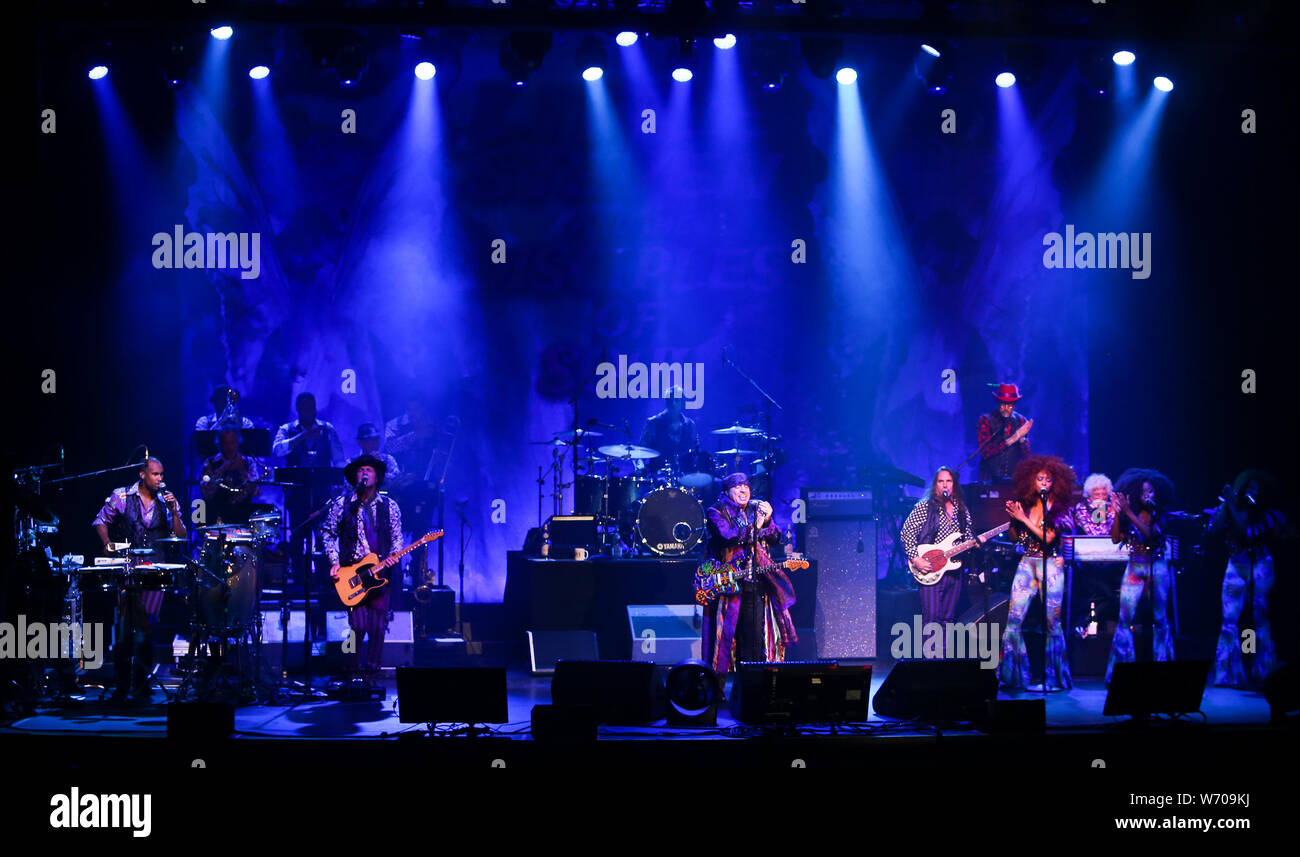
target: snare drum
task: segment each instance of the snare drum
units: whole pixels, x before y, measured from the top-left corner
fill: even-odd
[[[697,546],[704,534],[704,520],[703,508],[698,500],[682,488],[671,486],[663,486],[650,493],[641,504],[637,514],[636,532],[639,542],[652,553],[662,556],[684,556]]]

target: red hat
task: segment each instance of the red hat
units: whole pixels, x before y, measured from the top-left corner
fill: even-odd
[[[993,393],[994,397],[1001,402],[1011,403],[1021,399],[1017,384],[999,384]]]

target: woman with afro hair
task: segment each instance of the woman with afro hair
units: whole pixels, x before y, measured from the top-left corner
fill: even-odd
[[[1122,579],[1119,620],[1113,640],[1105,681],[1109,684],[1116,662],[1135,660],[1134,623],[1139,601],[1149,584],[1152,592],[1152,659],[1156,661],[1174,660],[1174,645],[1168,617],[1172,572],[1164,555],[1165,538],[1162,530],[1165,514],[1173,502],[1174,486],[1168,478],[1154,470],[1131,468],[1119,476],[1111,502],[1115,517],[1111,532],[1112,542],[1128,546],[1129,560]]]
[[[1061,623],[1061,610],[1065,585],[1064,562],[1059,552],[1060,534],[1072,530],[1070,502],[1076,479],[1073,469],[1058,456],[1032,455],[1019,462],[1013,476],[1014,499],[1004,505],[1013,522],[1011,534],[1025,550],[1013,580],[1007,626],[1002,639],[1001,683],[1009,688],[1028,688],[1030,680],[1030,665],[1021,627],[1031,599],[1042,590],[1042,578],[1046,577],[1047,656],[1043,686],[1045,690],[1070,689],[1072,685],[1066,652],[1066,642]]]

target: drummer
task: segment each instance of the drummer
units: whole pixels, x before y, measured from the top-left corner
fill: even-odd
[[[218,443],[220,452],[205,461],[201,481],[201,492],[207,507],[206,520],[211,523],[248,523],[253,501],[262,487],[256,483],[262,478],[264,466],[257,458],[241,455],[242,434],[236,424],[227,422],[218,427]]]
[[[648,419],[640,439],[640,445],[656,450],[660,453],[659,457],[637,462],[637,468],[653,473],[671,462],[675,462],[679,454],[699,450],[700,444],[696,423],[684,413],[685,401],[682,386],[673,386],[667,395],[666,408]]]

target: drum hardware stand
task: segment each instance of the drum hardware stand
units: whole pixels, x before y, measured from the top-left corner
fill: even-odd
[[[765,436],[763,441],[762,454],[766,461],[771,451],[772,436],[771,413],[772,405],[780,410],[784,410],[782,406],[755,381],[751,378],[732,361],[729,352],[729,346],[723,346],[723,361],[752,386],[763,399],[764,421],[765,426],[764,431]],[[776,494],[774,477],[769,484],[769,495],[775,498]]]
[[[280,688],[292,693],[297,692],[309,697],[314,696],[311,680],[311,544],[314,539],[314,529],[306,529],[327,511],[334,497],[312,512],[299,524],[290,531],[290,544],[306,528],[305,551],[303,567],[304,618],[304,672],[301,688],[295,688],[289,677],[287,656],[290,608],[291,603],[287,586],[283,587],[281,602],[282,641],[281,646],[282,656]]]
[[[457,636],[464,638],[463,614],[464,596],[464,586],[466,534],[467,529],[472,531],[472,527],[469,523],[464,513],[464,504],[468,501],[458,501],[456,505],[456,513],[460,520],[459,533],[458,591],[456,605],[456,620],[455,629]],[[442,586],[441,578],[438,585]]]

